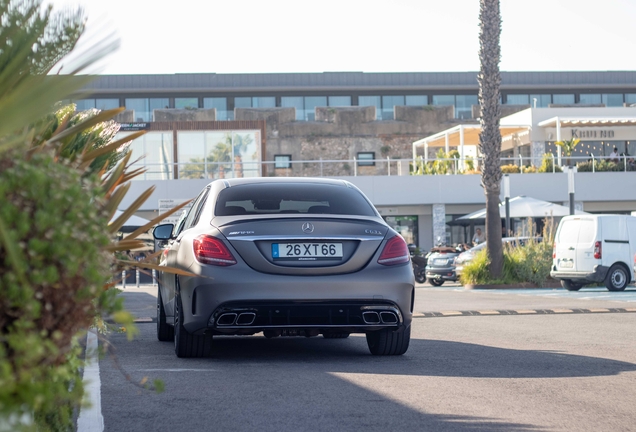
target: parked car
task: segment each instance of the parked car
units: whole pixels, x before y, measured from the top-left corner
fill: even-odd
[[[213,181],[204,188],[180,223],[159,225],[154,230],[154,239],[170,241],[159,265],[181,269],[178,275],[166,270],[161,273],[157,301],[157,336],[160,341],[173,341],[177,357],[204,357],[212,351],[212,337],[226,335],[252,335],[263,331],[265,337],[322,335],[326,338],[346,338],[352,333],[365,333],[369,351],[375,355],[402,355],[409,347],[414,293],[414,280],[407,244],[399,234],[388,226],[370,202],[358,188],[346,181],[308,178],[239,178]]]
[[[609,291],[623,291],[630,282],[634,280],[634,271],[632,260],[636,253],[636,217],[624,215],[596,215],[566,216],[561,220],[557,229],[553,251],[553,265],[550,274],[554,279],[560,280],[563,287],[571,291],[577,291],[585,285],[593,283],[604,283]]]
[[[483,242],[466,251],[459,254],[456,258],[453,264],[458,280],[463,270],[465,265],[472,261],[477,253],[486,247],[487,242]],[[526,236],[527,237],[506,237],[502,238],[502,242],[509,245],[513,246],[522,245],[526,243],[530,237]],[[542,241],[542,237],[534,237],[534,240],[538,242]]]
[[[427,281],[434,286],[440,286],[447,281],[456,281],[457,279],[456,273],[453,264],[456,257],[464,250],[464,246],[451,247],[453,246],[440,246],[433,248],[427,258],[426,272],[425,270]]]

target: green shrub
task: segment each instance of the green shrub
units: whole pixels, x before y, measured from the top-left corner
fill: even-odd
[[[81,396],[81,380],[76,379],[76,350],[70,348],[77,333],[91,325],[98,311],[112,300],[112,295],[102,288],[109,278],[113,256],[104,249],[112,241],[104,228],[108,223],[107,215],[99,212],[100,186],[96,176],[83,177],[75,167],[44,152],[36,153],[29,159],[21,152],[5,152],[0,157],[0,232],[4,241],[0,243],[0,374],[0,418],[19,409],[20,414],[34,415],[45,422],[48,417],[63,425],[70,421],[71,401],[78,401]],[[73,391],[69,392],[69,384],[73,381]]]
[[[542,158],[542,163],[538,170],[539,173],[552,173],[553,171],[553,157],[551,153],[545,153]],[[554,172],[562,172],[562,169],[558,166],[554,166]]]
[[[537,173],[538,171],[538,170],[535,166],[529,165],[531,166],[523,166],[522,168],[522,172],[525,173]]]
[[[551,242],[536,242],[531,239],[525,245],[514,248],[506,248],[505,254],[510,257],[510,261],[514,263],[512,270],[513,279],[518,282],[528,282],[533,283],[539,286],[543,286],[548,279],[552,262],[552,246]]]
[[[594,163],[594,171],[599,172],[608,172],[623,171],[625,168],[623,162],[617,163],[604,159],[599,160],[582,162],[577,164],[577,172],[592,172]]]
[[[507,165],[502,165],[501,168],[502,173],[505,174],[520,173],[520,170],[518,166],[517,165],[509,164]]]

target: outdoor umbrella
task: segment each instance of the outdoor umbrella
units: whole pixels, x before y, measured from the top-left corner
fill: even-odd
[[[561,217],[569,214],[569,207],[525,196],[517,196],[509,200],[510,210],[510,218],[520,218],[522,219],[529,218]],[[485,221],[486,213],[486,208],[478,211],[465,215],[448,223],[448,225],[454,225],[469,226],[474,224],[479,225]],[[505,205],[503,202],[499,204],[500,217],[505,219]],[[587,212],[576,210],[575,214],[587,214]]]

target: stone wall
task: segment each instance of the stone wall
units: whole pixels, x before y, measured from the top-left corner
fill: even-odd
[[[386,159],[410,159],[412,155],[412,143],[421,138],[454,126],[461,122],[454,118],[454,107],[448,106],[402,107],[395,108],[395,120],[376,120],[376,107],[319,107],[315,109],[316,121],[295,121],[295,108],[235,109],[235,120],[266,120],[266,143],[267,152],[265,160],[273,160],[275,155],[292,155],[292,169],[275,169],[269,167],[266,176],[315,175],[338,176],[388,174],[390,165],[391,174],[395,176],[400,168],[403,175],[408,174],[408,163],[402,163],[399,169],[397,161],[386,162]],[[376,161],[374,166],[354,166],[353,160],[361,152],[374,152]],[[320,161],[324,162],[302,162],[305,161]]]

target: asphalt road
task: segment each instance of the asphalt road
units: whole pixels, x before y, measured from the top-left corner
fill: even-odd
[[[268,340],[261,336],[215,338],[215,355],[208,359],[177,359],[171,343],[157,342],[154,323],[139,323],[140,336],[128,343],[125,334],[110,334],[110,339],[117,350],[118,362],[134,381],[161,378],[167,390],[159,395],[131,385],[108,357],[100,361],[102,409],[106,431],[392,431],[396,430],[473,431],[587,430],[602,431],[636,430],[636,344],[636,289],[611,294],[601,289],[572,293],[562,290],[467,291],[456,286],[430,287],[422,284],[417,290],[412,339],[409,351],[402,357],[376,357],[369,355],[364,337],[356,334],[345,340],[329,340],[321,338],[279,338]],[[138,317],[154,317],[155,304],[154,289],[130,289],[124,293],[128,308]],[[550,310],[554,313],[509,315],[501,311]],[[426,316],[427,312],[473,312],[473,315]]]

